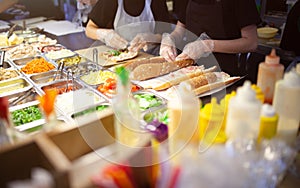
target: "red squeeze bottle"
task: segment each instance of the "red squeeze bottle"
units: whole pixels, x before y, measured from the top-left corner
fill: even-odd
[[[262,91],[264,95],[264,103],[267,103],[272,104],[274,94],[275,82],[283,78],[284,66],[278,62],[280,62],[280,57],[276,55],[276,53],[275,49],[272,49],[271,53],[265,57],[265,62],[260,63],[259,66],[257,80],[257,85]]]

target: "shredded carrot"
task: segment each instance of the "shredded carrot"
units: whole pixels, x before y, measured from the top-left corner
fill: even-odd
[[[29,62],[23,67],[21,69],[24,73],[29,74],[45,72],[49,71],[55,68],[56,67],[52,64],[48,62],[43,58],[36,58]]]

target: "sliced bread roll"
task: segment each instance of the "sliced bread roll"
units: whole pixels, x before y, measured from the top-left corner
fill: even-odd
[[[131,72],[137,67],[140,65],[154,63],[162,63],[166,61],[163,57],[159,56],[155,57],[147,58],[143,58],[135,60],[129,61],[128,63],[124,64],[124,66],[127,70]]]
[[[240,77],[231,77],[229,78],[224,81],[220,81],[212,83],[205,85],[202,86],[195,89],[194,90],[195,95],[199,95],[214,89],[220,88],[230,84],[240,79]]]
[[[187,60],[181,60],[173,62],[168,62],[150,63],[152,62],[139,65],[132,71],[130,76],[132,80],[137,80],[142,81],[140,80],[145,80],[156,77],[161,76],[180,69],[181,68],[189,66],[194,64],[194,60],[190,59],[185,59]]]
[[[184,73],[176,74],[176,75],[173,73],[170,74],[174,74],[174,79],[170,80],[166,80],[165,82],[161,83],[161,85],[156,85],[153,89],[158,91],[161,90],[167,89],[173,86],[177,85],[182,82],[189,79],[205,74],[211,72],[215,71],[217,67],[215,66],[212,67],[207,69],[201,69],[201,65],[198,69],[193,72],[189,73]]]
[[[189,82],[193,89],[194,88],[198,88],[205,85],[216,82],[217,81],[217,77],[215,73],[211,72],[204,74],[193,78],[189,80]]]

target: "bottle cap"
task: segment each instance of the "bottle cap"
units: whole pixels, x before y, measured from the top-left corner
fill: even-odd
[[[276,50],[273,48],[270,54],[265,57],[265,63],[270,64],[279,64],[280,60],[280,57],[276,55]]]
[[[287,85],[291,87],[300,87],[300,74],[296,73],[296,71],[294,70],[292,70],[290,71],[286,73],[285,73],[283,81],[285,85]]]
[[[261,116],[268,117],[272,117],[276,115],[276,114],[275,110],[273,106],[269,104],[263,104],[261,112]]]
[[[239,102],[244,102],[245,100],[249,101],[253,101],[257,100],[256,98],[256,94],[254,90],[251,87],[251,82],[247,80],[247,81],[244,82],[243,86],[238,88],[237,91],[236,97],[238,100],[242,100]]]
[[[221,118],[222,120],[224,117],[224,111],[221,106],[217,103],[217,100],[214,96],[211,100],[211,103],[206,104],[201,110],[200,116],[205,117],[208,119],[212,119],[216,120]]]

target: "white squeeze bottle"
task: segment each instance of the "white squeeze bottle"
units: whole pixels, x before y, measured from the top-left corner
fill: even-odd
[[[241,139],[256,139],[258,135],[260,124],[260,119],[261,103],[256,97],[256,93],[251,87],[250,81],[245,81],[243,86],[238,88],[236,95],[232,97],[229,101],[227,118],[226,127],[226,134],[228,138],[232,140]]]
[[[199,134],[198,123],[200,107],[201,102],[198,97],[195,96],[191,87],[187,82],[182,82],[179,86],[176,97],[168,101],[169,124],[168,128],[169,144],[169,148],[170,154],[174,154],[181,151],[186,144],[193,144],[198,148],[199,140]]]
[[[297,71],[293,70],[284,75],[284,79],[277,82],[276,84],[273,104],[277,113],[278,113],[279,117],[277,132],[277,137],[284,140],[289,144],[291,144],[295,141],[299,127],[300,117],[300,75],[295,72]]]

